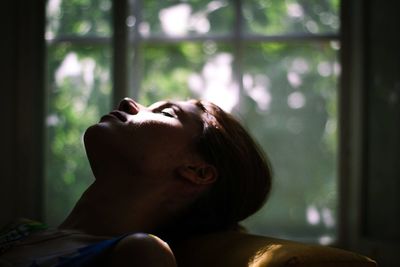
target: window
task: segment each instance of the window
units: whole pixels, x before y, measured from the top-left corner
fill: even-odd
[[[111,58],[112,54],[110,40],[112,35],[111,22],[111,2],[107,0],[99,1],[71,1],[49,0],[47,4],[47,25],[46,29],[47,49],[47,92],[47,139],[45,207],[46,220],[51,224],[58,224],[67,214],[83,191],[92,182],[92,176],[81,141],[84,130],[91,124],[97,121],[101,114],[109,113],[111,92]]]
[[[127,51],[128,94],[145,105],[166,98],[206,98],[238,116],[268,154],[275,171],[274,190],[265,208],[243,223],[254,232],[274,236],[328,244],[336,239],[337,185],[336,171],[337,125],[337,90],[340,67],[338,62],[339,0],[323,0],[316,2],[301,0],[272,1],[258,0],[229,1],[217,0],[175,1],[133,0],[126,3],[130,8],[123,25],[114,26],[125,27],[129,43]],[[52,225],[60,222],[92,179],[90,170],[85,158],[81,137],[87,126],[97,121],[100,115],[111,109],[113,92],[112,75],[112,0],[95,1],[89,0],[71,1],[49,0],[47,8],[48,82],[46,210],[47,219]]]

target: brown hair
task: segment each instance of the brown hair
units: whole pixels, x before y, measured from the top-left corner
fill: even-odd
[[[179,218],[165,228],[160,235],[171,243],[192,235],[209,232],[236,228],[239,222],[253,214],[263,206],[269,195],[271,187],[272,171],[266,156],[249,134],[235,118],[214,104],[206,101],[192,100],[194,104],[203,111],[200,122],[201,126],[200,134],[195,140],[195,148],[205,161],[215,167],[218,173],[217,179],[210,189],[201,196],[182,213]]]
[[[270,192],[272,176],[272,171],[266,156],[255,141],[238,121],[231,115],[225,112],[215,104],[205,101],[196,101],[195,103],[203,112],[202,119],[203,123],[202,132],[197,141],[197,148],[200,154],[206,161],[214,166],[218,172],[218,179],[211,189],[199,201],[197,205],[199,209],[202,209],[203,216],[208,216],[207,220],[211,227],[222,228],[232,226],[248,217],[260,209],[264,204]]]
[[[265,154],[241,124],[232,116],[213,103],[199,100],[192,100],[194,104],[203,111],[200,122],[201,130],[199,136],[194,140],[195,148],[205,161],[217,168],[218,176],[216,182],[201,196],[193,203],[170,224],[164,226],[157,234],[167,241],[172,243],[192,235],[236,228],[238,223],[256,212],[264,205],[270,193],[272,177],[272,170]]]

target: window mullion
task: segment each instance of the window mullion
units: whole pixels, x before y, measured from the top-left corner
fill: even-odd
[[[118,1],[113,1],[112,13],[113,15],[113,36],[112,40],[113,48],[113,65],[112,69],[113,77],[113,96],[112,103],[115,108],[120,100],[120,99],[128,95],[128,62],[129,48],[128,44],[129,38],[128,29],[126,25],[126,20],[128,16],[128,7],[129,5],[128,0],[120,0]]]
[[[140,51],[140,47],[142,43],[142,38],[139,31],[139,27],[141,23],[142,19],[141,12],[142,14],[142,0],[131,0],[131,4],[129,8],[130,15],[135,22],[131,32],[130,30],[130,44],[131,52],[129,56],[129,65],[130,63],[129,73],[130,81],[129,79],[130,91],[130,96],[136,99],[138,98],[141,84],[142,76],[142,71],[143,67],[141,62],[143,62]]]
[[[242,74],[243,51],[243,38],[242,33],[243,35],[242,29],[243,21],[242,6],[242,2],[243,1],[239,0],[234,1],[235,19],[234,23],[235,23],[233,31],[234,39],[234,45],[233,49],[234,55],[234,63],[233,68],[234,78],[238,87],[239,91],[239,99],[237,108],[240,110],[242,107],[243,96],[242,98],[243,90],[243,85],[242,80],[243,72]]]

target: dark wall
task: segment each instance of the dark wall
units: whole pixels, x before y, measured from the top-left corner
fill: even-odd
[[[366,190],[368,197],[366,213],[368,223],[365,228],[366,234],[375,239],[390,241],[400,240],[400,195],[399,191],[400,187],[400,13],[400,1],[386,1],[371,0],[367,12],[369,20],[368,25],[369,29],[366,36],[367,45],[366,50],[366,87],[368,91],[367,98],[367,137],[366,141],[367,151],[366,163],[368,180]]]
[[[43,60],[44,56],[44,1],[37,0],[31,1],[16,0],[3,2],[0,13],[3,36],[2,41],[0,68],[1,72],[1,91],[0,106],[1,122],[0,140],[1,144],[0,163],[0,223],[3,224],[13,218],[24,216],[38,219],[41,215],[42,175],[43,140],[44,76]]]
[[[400,243],[400,196],[397,192],[400,188],[400,42],[399,36],[400,20],[400,1],[391,0],[385,1],[369,0],[342,1],[342,48],[341,52],[342,68],[342,86],[340,92],[340,138],[341,142],[340,165],[340,246],[366,254],[377,260],[381,267],[397,266]]]
[[[14,110],[16,101],[15,87],[16,75],[15,71],[16,67],[15,60],[17,54],[16,47],[16,38],[12,26],[15,22],[16,13],[15,2],[7,4],[10,10],[1,9],[1,25],[3,25],[2,30],[5,35],[5,39],[1,42],[1,47],[0,51],[1,55],[1,70],[1,95],[0,99],[1,123],[0,140],[1,144],[0,161],[0,176],[1,180],[0,193],[1,212],[0,219],[2,223],[12,215],[14,210],[13,203],[10,203],[10,197],[9,192],[12,193],[13,187],[12,178],[15,168],[15,151],[13,146],[16,144],[16,134],[15,130],[16,124]]]
[[[366,100],[366,105],[365,174],[367,181],[364,190],[365,194],[364,198],[365,203],[363,233],[365,237],[373,243],[372,247],[380,266],[398,266],[398,255],[400,248],[400,150],[400,36],[399,32],[400,26],[400,1],[386,1],[370,0],[367,12],[368,21],[366,38],[365,85],[367,91]]]

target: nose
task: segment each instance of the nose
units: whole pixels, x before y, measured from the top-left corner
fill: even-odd
[[[126,97],[120,101],[118,108],[118,110],[123,111],[127,113],[132,115],[136,115],[139,111],[141,107],[141,105],[135,102],[133,99]]]

